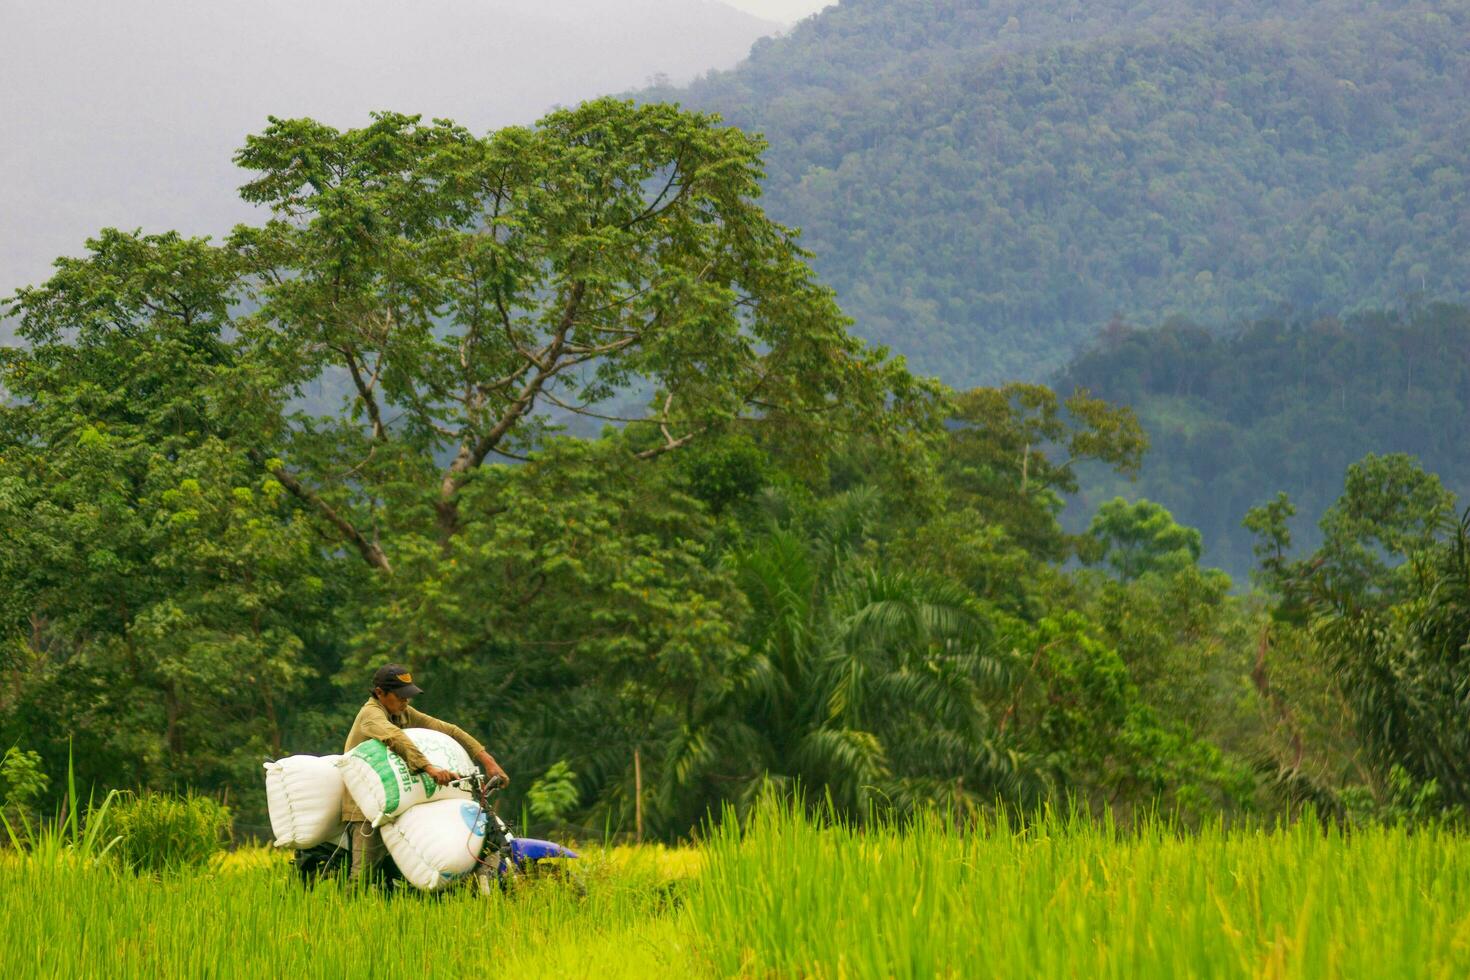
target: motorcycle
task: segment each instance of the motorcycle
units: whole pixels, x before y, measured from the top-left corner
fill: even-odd
[[[471,775],[459,777],[447,784],[470,793],[479,806],[485,832],[474,870],[466,877],[472,878],[480,894],[507,890],[518,877],[538,874],[541,862],[559,859],[575,859],[579,856],[572,850],[550,841],[516,836],[495,810],[492,797],[505,783],[500,777],[487,777],[478,771]],[[323,877],[343,873],[350,863],[349,829],[335,841],[295,852],[295,867],[303,882],[311,884]],[[385,858],[382,879],[386,886],[402,878],[390,856]]]

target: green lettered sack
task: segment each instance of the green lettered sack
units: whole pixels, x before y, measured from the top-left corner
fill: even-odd
[[[413,806],[431,799],[470,799],[470,793],[461,789],[439,786],[425,772],[412,773],[404,760],[378,740],[368,740],[355,747],[338,762],[347,791],[374,827],[391,821]],[[466,751],[452,737],[428,729],[410,728],[404,732],[432,764],[460,775],[467,775],[475,771]]]

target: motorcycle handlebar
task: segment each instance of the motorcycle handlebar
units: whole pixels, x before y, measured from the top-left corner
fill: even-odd
[[[500,776],[487,777],[477,772],[472,774],[458,777],[446,785],[472,792],[476,791],[483,787],[486,791],[495,791],[506,785],[506,780]]]

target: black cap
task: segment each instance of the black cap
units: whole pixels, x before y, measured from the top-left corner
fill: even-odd
[[[409,699],[423,693],[421,688],[414,684],[408,667],[400,664],[388,664],[379,668],[374,674],[373,686]]]

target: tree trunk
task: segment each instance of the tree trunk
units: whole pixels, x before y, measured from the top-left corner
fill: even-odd
[[[641,843],[643,839],[643,813],[642,798],[643,794],[641,764],[641,754],[638,748],[634,749],[635,805],[635,833],[636,841]]]
[[[165,743],[170,754],[176,758],[182,754],[182,747],[178,724],[181,713],[181,707],[177,692],[176,684],[171,681],[165,686],[164,697],[166,712],[166,720]]]

